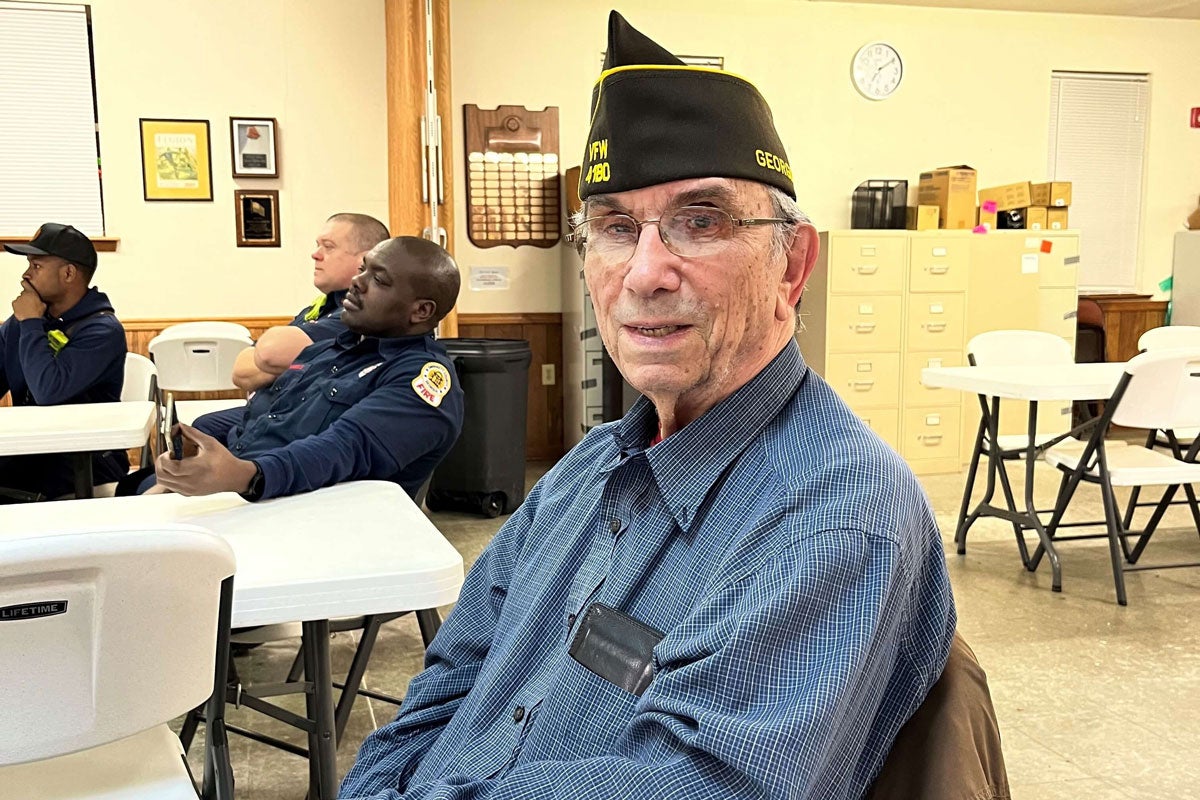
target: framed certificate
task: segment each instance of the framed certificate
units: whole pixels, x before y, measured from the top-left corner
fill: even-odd
[[[230,117],[231,133],[232,171],[233,177],[256,177],[275,178],[279,176],[277,153],[277,121],[273,118],[244,118]]]
[[[235,190],[236,243],[238,247],[280,247],[279,216],[279,196],[277,190]]]

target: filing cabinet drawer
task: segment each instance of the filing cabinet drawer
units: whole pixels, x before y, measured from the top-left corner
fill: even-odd
[[[907,460],[916,461],[927,459],[957,458],[959,454],[960,428],[960,405],[912,409],[904,412],[901,455]]]
[[[961,292],[967,289],[969,256],[969,240],[939,240],[921,237],[910,240],[909,271],[909,288],[911,292]]]
[[[885,296],[830,296],[828,304],[828,316],[827,345],[829,353],[848,352],[898,352],[900,348],[901,322],[901,298]]]
[[[887,444],[894,450],[899,450],[899,412],[895,410],[874,409],[867,411],[858,412],[861,420]]]
[[[941,388],[931,388],[921,384],[921,371],[928,367],[950,367],[966,365],[966,359],[961,350],[951,350],[916,353],[907,353],[904,357],[903,401],[905,406],[922,407],[952,405],[960,401],[962,393],[957,390]]]
[[[962,349],[964,334],[964,294],[953,295],[922,294],[910,297],[908,308],[908,330],[907,351],[943,351]]]
[[[832,242],[828,263],[830,272],[830,290],[834,293],[899,293],[903,291],[906,241],[902,238],[864,237],[840,237]]]
[[[895,408],[899,403],[900,375],[900,354],[865,353],[861,354],[833,354],[828,357],[825,378],[848,405],[855,409],[877,407]]]

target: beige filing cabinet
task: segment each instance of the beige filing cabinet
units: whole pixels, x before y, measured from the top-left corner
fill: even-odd
[[[997,231],[972,239],[967,318],[967,341],[979,333],[1002,329],[1025,329],[1046,331],[1066,339],[1074,348],[1078,300],[1077,277],[1079,254],[1079,235],[1077,231],[1014,231]],[[1067,402],[1038,404],[1038,431],[1054,434],[1067,430],[1071,422],[1071,404]],[[1027,429],[1028,403],[1002,400],[1000,434],[1023,434]],[[979,420],[978,397],[964,395],[962,454],[963,462],[968,462]]]
[[[1078,237],[1072,232],[1055,232],[1037,237],[1037,271],[1026,256],[1026,230],[974,234],[969,231],[892,231],[854,230],[821,233],[821,257],[806,290],[801,307],[802,330],[797,337],[807,363],[827,380],[852,409],[920,474],[958,471],[968,455],[978,418],[977,399],[953,390],[927,388],[920,383],[920,370],[930,366],[966,365],[966,342],[977,332],[1001,328],[1048,329],[1074,339],[1074,263],[1065,263],[1078,252]],[[1052,254],[1041,254],[1041,240],[1053,240]],[[1020,279],[1006,280],[1010,261]],[[1072,316],[1065,317],[1068,296]]]

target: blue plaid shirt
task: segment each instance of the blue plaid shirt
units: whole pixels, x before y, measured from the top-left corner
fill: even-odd
[[[571,800],[666,798],[855,798],[869,788],[898,732],[942,672],[956,624],[941,540],[927,499],[907,466],[857,419],[820,377],[808,372],[793,341],[754,379],[710,411],[649,450],[658,422],[653,408],[644,398],[621,421],[596,428],[542,479],[474,564],[457,605],[427,652],[426,669],[411,682],[399,717],[367,738],[341,789],[342,798],[567,798]],[[653,651],[653,682],[636,698],[587,669],[567,654],[579,617],[595,601],[619,610],[666,634]]]

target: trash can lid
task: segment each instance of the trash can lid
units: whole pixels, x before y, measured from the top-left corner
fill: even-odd
[[[532,352],[528,340],[514,339],[470,338],[445,338],[437,340],[446,348],[448,354],[452,357],[469,356],[489,357],[494,356],[527,355]]]

